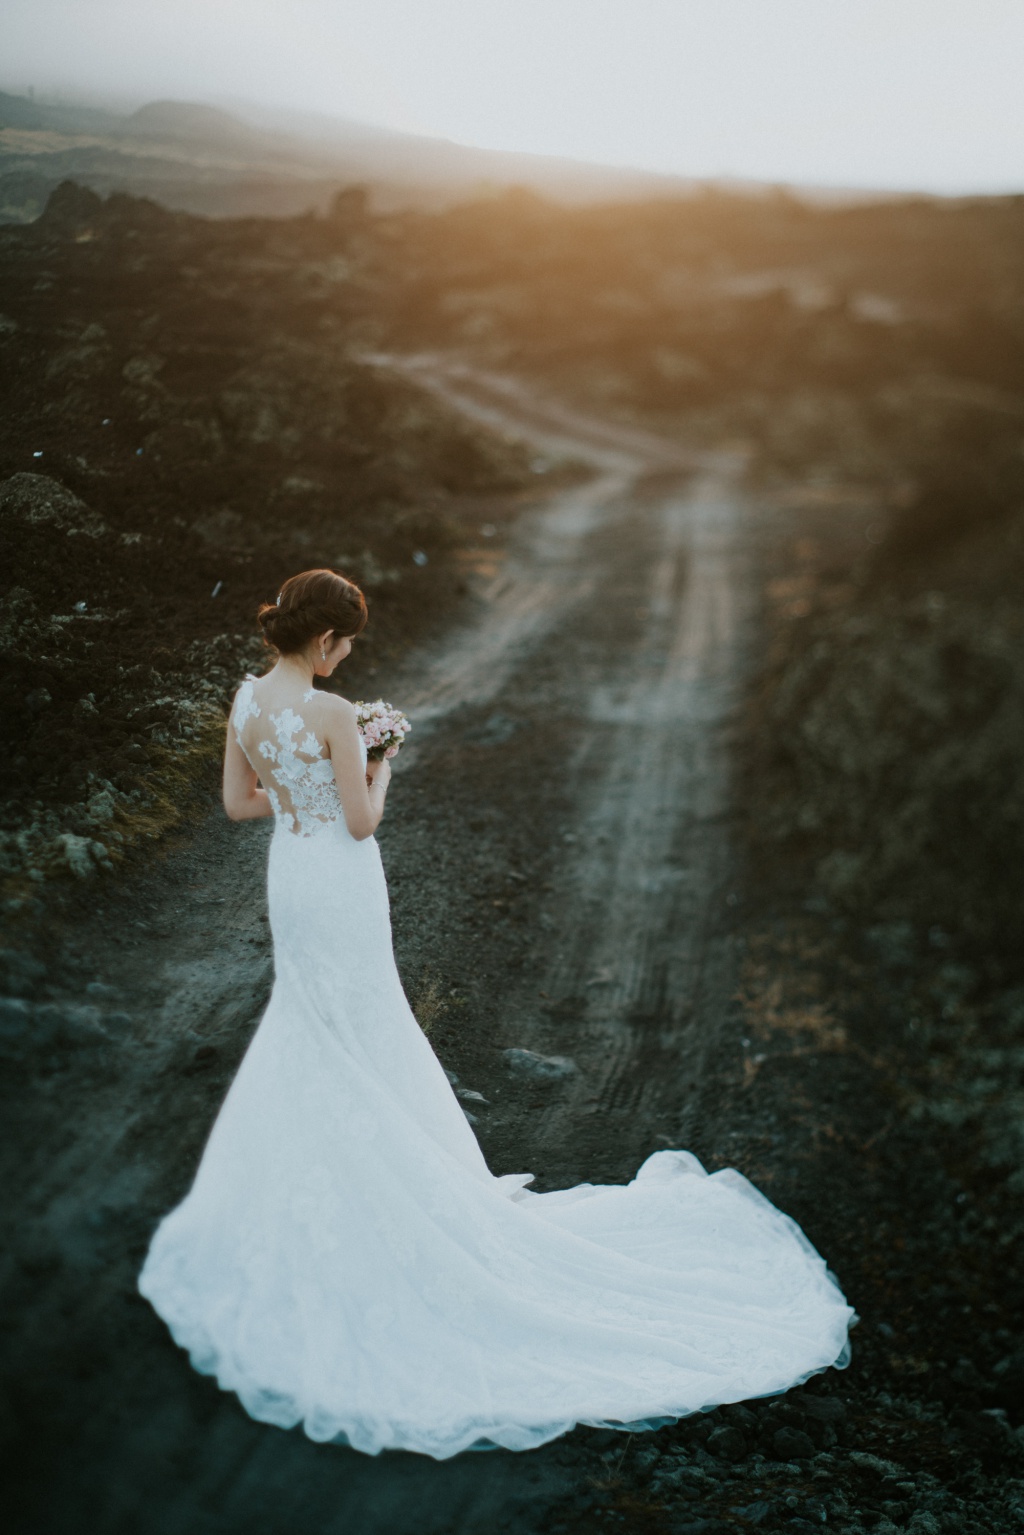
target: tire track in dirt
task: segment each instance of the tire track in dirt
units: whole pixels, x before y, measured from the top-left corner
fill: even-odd
[[[554,460],[582,460],[593,473],[587,481],[546,501],[524,529],[497,577],[481,593],[487,614],[469,630],[458,627],[429,659],[419,661],[408,700],[420,730],[428,730],[453,709],[486,703],[497,695],[514,669],[522,666],[547,635],[593,595],[593,577],[582,554],[589,535],[608,517],[622,517],[634,480],[648,471],[690,468],[691,458],[675,445],[634,428],[596,421],[555,402],[532,400],[525,387],[510,379],[482,373],[428,354],[408,358],[371,353],[364,362],[398,372],[488,429],[524,440]]]
[[[585,488],[590,514],[575,521],[575,549],[538,579],[545,562],[534,557],[509,574],[509,595],[520,580],[535,586],[544,618],[525,631],[515,628],[515,600],[508,595],[508,624],[501,623],[500,669],[483,659],[484,692],[465,691],[463,702],[502,696],[502,705],[543,731],[543,720],[573,720],[574,745],[560,773],[568,777],[575,809],[553,866],[552,914],[537,933],[528,983],[509,999],[509,1013],[519,1019],[518,1045],[573,1057],[580,1072],[538,1109],[531,1124],[530,1152],[554,1182],[623,1174],[660,1145],[687,1145],[706,1059],[735,990],[728,906],[731,853],[724,823],[728,804],[726,730],[743,671],[748,634],[750,584],[745,567],[740,455],[723,452],[696,456],[640,430],[592,420],[562,405],[539,400],[519,385],[425,357],[399,364],[410,375],[489,427],[525,438],[540,450],[593,463],[600,477]],[[538,716],[530,669],[531,653],[542,640],[564,653],[559,678]],[[579,1155],[580,1125],[598,1120],[608,1160],[598,1169]]]
[[[553,997],[586,997],[584,1034],[576,1051],[582,1074],[566,1108],[623,1120],[614,1132],[636,1159],[657,1140],[685,1145],[686,1116],[680,1088],[700,1081],[702,1056],[714,1043],[714,1021],[722,1015],[733,987],[721,915],[731,859],[722,823],[726,808],[726,768],[721,727],[733,706],[742,640],[734,551],[738,507],[732,483],[736,465],[724,460],[701,469],[689,487],[669,493],[651,510],[652,536],[644,585],[650,594],[643,640],[630,651],[629,676],[612,686],[598,684],[588,699],[592,732],[580,751],[580,826],[575,884],[600,896],[594,924],[567,924],[543,987]],[[541,1126],[541,1138],[558,1135],[560,1113]]]

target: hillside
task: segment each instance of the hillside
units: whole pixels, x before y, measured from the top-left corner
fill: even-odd
[[[40,222],[0,234],[2,397],[0,513],[5,589],[0,634],[0,701],[18,749],[4,759],[0,823],[0,869],[14,891],[58,872],[88,873],[178,823],[206,779],[225,697],[263,653],[253,633],[252,614],[293,567],[341,566],[365,585],[379,619],[361,648],[363,670],[372,678],[380,646],[391,656],[458,605],[450,557],[480,496],[512,495],[533,478],[516,446],[471,428],[406,384],[368,369],[357,357],[375,297],[366,273],[354,282],[344,252],[359,233],[351,224],[213,225],[123,197],[107,201],[69,185],[53,196]],[[58,720],[64,749],[55,755],[51,736]]]
[[[244,105],[238,113],[201,103],[156,100],[126,115],[67,103],[52,105],[0,92],[0,222],[25,223],[37,218],[54,188],[68,177],[104,196],[116,192],[151,198],[172,209],[219,217],[292,215],[312,209],[325,210],[341,186],[357,182],[369,186],[378,205],[436,207],[456,199],[521,184],[568,203],[675,194],[685,185],[676,179],[547,157],[487,151],[314,114],[276,114]]]

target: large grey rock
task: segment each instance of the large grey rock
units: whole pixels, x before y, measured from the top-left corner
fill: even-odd
[[[569,1078],[578,1072],[578,1067],[572,1059],[560,1056],[547,1056],[522,1048],[514,1047],[502,1050],[502,1056],[508,1069],[516,1076],[536,1082],[552,1082]]]
[[[681,1464],[666,1464],[664,1458],[652,1478],[652,1488],[662,1492],[669,1492],[693,1501],[699,1500],[716,1486],[716,1482],[699,1468]]]
[[[633,1469],[638,1478],[645,1479],[649,1477],[662,1458],[660,1449],[652,1445],[642,1445],[633,1456]]]
[[[773,1451],[780,1461],[785,1462],[810,1458],[814,1455],[815,1447],[810,1437],[802,1430],[784,1426],[776,1431],[772,1441]]]
[[[715,1429],[708,1438],[707,1445],[708,1451],[720,1459],[735,1462],[742,1460],[747,1455],[747,1443],[744,1435],[738,1427],[728,1424]]]
[[[48,476],[20,471],[0,484],[0,520],[11,520],[30,525],[47,525],[68,534],[83,534],[89,537],[97,537],[105,531],[105,525],[100,517],[64,485]]]
[[[99,1009],[88,1004],[60,1003],[43,1003],[34,1009],[34,1034],[40,1043],[57,1042],[74,1046],[85,1046],[104,1043],[109,1037],[102,1025]]]
[[[748,1524],[756,1527],[762,1524],[771,1517],[773,1511],[771,1506],[766,1500],[758,1500],[746,1506],[732,1510]]]
[[[842,1422],[847,1416],[847,1409],[845,1404],[840,1398],[831,1396],[801,1398],[800,1409],[803,1414],[814,1418],[821,1422],[832,1425]]]
[[[71,833],[62,833],[55,840],[54,846],[58,859],[76,878],[83,879],[91,877],[98,868],[108,871],[114,868],[106,846],[97,840]]]
[[[757,1439],[760,1427],[759,1421],[755,1413],[741,1404],[731,1404],[722,1409],[722,1415],[726,1422],[741,1430],[748,1439]]]

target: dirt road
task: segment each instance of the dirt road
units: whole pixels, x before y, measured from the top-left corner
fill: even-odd
[[[672,444],[538,401],[507,381],[481,378],[431,359],[381,360],[551,458],[584,461],[592,472],[527,512],[498,558],[484,536],[466,614],[436,651],[377,681],[415,719],[380,839],[390,878],[399,964],[421,1022],[464,1093],[492,1168],[534,1171],[542,1188],[587,1179],[626,1181],[651,1150],[709,1139],[697,1109],[706,1062],[719,1050],[734,996],[726,732],[750,639],[739,461],[726,454],[690,459]],[[51,1062],[12,1102],[5,1173],[13,1229],[4,1268],[10,1419],[22,1529],[159,1534],[229,1531],[372,1535],[545,1529],[614,1436],[583,1431],[531,1455],[476,1454],[442,1466],[410,1455],[369,1459],[249,1422],[234,1400],[194,1374],[133,1288],[152,1224],[185,1191],[208,1128],[268,993],[271,960],[261,903],[267,827],[231,826],[214,813],[200,835],[118,886],[96,886],[94,904],[54,936],[48,980],[56,999],[96,1006],[119,1041]],[[573,1064],[553,1082],[514,1075],[501,1052],[511,1046],[568,1058]]]

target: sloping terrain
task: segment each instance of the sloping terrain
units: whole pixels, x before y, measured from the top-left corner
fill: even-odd
[[[149,102],[129,114],[66,102],[50,103],[0,92],[0,223],[30,223],[43,211],[50,193],[69,177],[101,195],[116,193],[154,199],[167,207],[214,217],[278,217],[327,210],[339,189],[354,183],[366,184],[379,206],[435,208],[479,193],[480,189],[528,185],[557,200],[572,203],[678,194],[687,184],[678,178],[545,156],[492,151],[315,114],[270,112],[255,105],[241,106],[239,115],[206,104],[169,100]]]
[[[521,194],[433,214],[375,212],[353,191],[325,218],[215,223],[64,189],[39,224],[2,233],[4,382],[0,506],[12,574],[4,606],[8,882],[0,1034],[6,1070],[5,1374],[18,1503],[29,1529],[435,1532],[636,1530],[661,1535],[784,1529],[1002,1535],[1021,1523],[1024,1407],[1020,910],[1022,236],[1018,199],[812,210],[782,196],[567,211]],[[531,1169],[547,1184],[629,1177],[647,1150],[685,1143],[711,1166],[735,1164],[805,1226],[862,1314],[849,1373],[631,1440],[581,1431],[535,1455],[371,1462],[257,1426],[187,1367],[132,1290],[152,1224],[180,1193],[266,996],[270,955],[259,899],[266,828],[228,826],[210,806],[223,703],[253,649],[252,609],[287,569],[340,560],[368,584],[373,618],[344,686],[387,693],[415,716],[381,838],[392,890],[398,960],[418,1016],[460,1088],[495,1171]],[[516,1076],[506,1049],[570,1057],[561,1079]]]
[[[252,636],[254,611],[294,569],[339,564],[368,588],[391,655],[458,605],[460,578],[449,557],[481,491],[516,493],[532,476],[516,447],[462,423],[403,382],[363,367],[354,356],[367,303],[358,288],[327,315],[317,296],[345,277],[336,229],[325,228],[326,250],[310,249],[303,225],[264,229],[257,249],[246,226],[209,226],[141,203],[107,202],[69,188],[37,226],[5,232],[0,243],[4,311],[0,499],[5,579],[0,696],[12,748],[2,761],[2,857],[12,896],[59,864],[80,872],[173,823],[189,804],[189,783],[210,756],[208,733],[241,674],[265,654]],[[381,639],[363,643],[364,675],[371,678]]]

